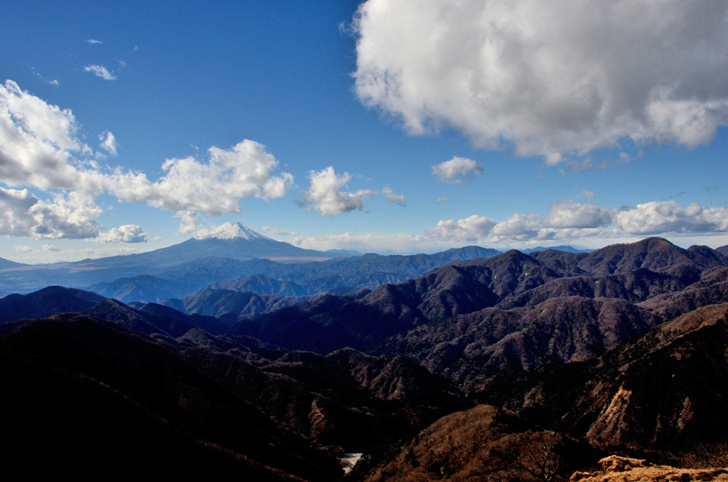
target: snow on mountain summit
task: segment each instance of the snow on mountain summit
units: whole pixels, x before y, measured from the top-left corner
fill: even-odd
[[[239,239],[243,239],[251,241],[258,239],[269,239],[246,226],[237,222],[227,222],[211,231],[207,237],[225,240]]]

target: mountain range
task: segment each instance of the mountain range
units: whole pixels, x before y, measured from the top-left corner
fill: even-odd
[[[430,269],[458,260],[499,254],[499,251],[474,246],[448,250],[441,253],[404,256],[359,255],[350,251],[335,250],[324,252],[299,248],[288,243],[272,240],[239,223],[225,223],[203,239],[190,239],[179,244],[145,253],[45,265],[25,265],[0,259],[0,294],[28,293],[50,285],[58,285],[87,289],[123,301],[158,302],[170,298],[182,298],[215,283],[228,282],[226,286],[213,285],[209,288],[226,288],[234,285],[234,281],[247,276],[263,275],[278,280],[303,284],[302,295],[312,295],[332,292],[342,294],[363,287],[373,288],[385,282],[397,282],[422,275]],[[265,295],[276,293],[262,289],[255,294]]]
[[[148,466],[177,475],[237,473],[252,480],[342,480],[341,460],[350,451],[366,454],[343,480],[568,480],[576,471],[598,475],[598,460],[614,453],[682,467],[728,466],[728,257],[703,245],[682,249],[658,237],[612,246],[591,252],[552,250],[497,253],[474,247],[430,255],[398,256],[370,255],[286,264],[268,259],[200,258],[162,269],[170,278],[139,274],[114,286],[129,288],[127,301],[79,288],[56,286],[0,298],[0,369],[5,385],[0,407],[18,422],[7,435],[20,443],[10,452],[9,463],[19,467],[40,457],[64,468],[80,449],[94,458],[87,471],[121,463],[128,474]],[[164,280],[192,287],[195,278],[204,283],[198,291],[177,298]],[[159,296],[158,302],[131,300],[140,287]],[[237,238],[254,235],[233,229],[231,236]],[[190,471],[175,464],[182,455]]]

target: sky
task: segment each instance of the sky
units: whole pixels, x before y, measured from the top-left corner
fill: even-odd
[[[26,263],[49,263],[153,250],[205,235],[224,222],[239,222],[271,238],[307,248],[406,254],[473,245],[501,249],[567,245],[589,249],[661,235],[679,246],[728,244],[728,3],[709,1],[599,0],[587,1],[491,0],[444,2],[438,0],[149,2],[3,1],[0,5],[0,257]]]

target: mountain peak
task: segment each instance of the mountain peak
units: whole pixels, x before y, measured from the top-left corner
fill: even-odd
[[[216,228],[209,233],[208,238],[213,238],[225,240],[240,239],[250,240],[259,239],[269,239],[250,228],[238,222],[227,222]]]

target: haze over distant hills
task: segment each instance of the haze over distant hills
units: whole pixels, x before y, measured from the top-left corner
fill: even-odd
[[[239,223],[226,223],[213,231],[205,239],[190,239],[179,244],[146,253],[48,265],[29,266],[8,262],[7,268],[0,267],[0,294],[31,292],[49,285],[60,285],[79,288],[89,288],[102,294],[125,301],[159,301],[187,296],[214,283],[262,275],[278,280],[302,284],[300,295],[312,295],[330,292],[342,294],[363,287],[374,288],[385,282],[394,283],[424,274],[427,270],[458,260],[497,255],[499,251],[472,246],[449,250],[431,255],[383,256],[372,254],[352,256],[352,252],[342,251],[324,252],[299,248],[288,243],[272,240]],[[277,294],[280,289],[253,289],[258,295]],[[233,287],[236,283],[226,283],[225,288]]]

